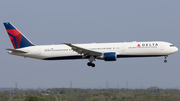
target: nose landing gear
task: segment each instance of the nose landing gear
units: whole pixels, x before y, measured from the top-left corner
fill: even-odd
[[[164,56],[165,58],[164,63],[167,63],[167,57],[169,56]]]

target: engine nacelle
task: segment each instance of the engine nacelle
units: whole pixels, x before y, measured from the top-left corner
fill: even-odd
[[[103,57],[105,61],[116,61],[117,57],[117,56],[115,52],[107,52],[109,53],[104,53],[104,56]]]

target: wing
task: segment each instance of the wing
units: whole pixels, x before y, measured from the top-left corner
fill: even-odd
[[[72,50],[77,52],[79,54],[83,54],[85,56],[99,56],[103,54],[100,52],[95,51],[88,49],[83,48],[78,46],[73,45],[70,43],[62,43],[72,48]]]
[[[16,53],[27,53],[29,52],[25,51],[14,49],[5,49]]]

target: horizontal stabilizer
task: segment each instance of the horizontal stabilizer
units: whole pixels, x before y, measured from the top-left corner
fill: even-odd
[[[13,49],[5,49],[16,53],[27,53],[29,52],[21,50]]]

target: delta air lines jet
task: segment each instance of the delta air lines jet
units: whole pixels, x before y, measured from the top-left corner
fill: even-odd
[[[27,38],[14,26],[11,23],[7,22],[4,25],[11,41],[14,48],[15,49],[7,49],[9,54],[37,59],[46,60],[57,60],[78,59],[89,59],[89,62],[86,64],[89,66],[95,67],[95,64],[92,62],[98,59],[108,61],[116,61],[118,57],[119,58],[140,57],[153,57],[164,56],[165,58],[164,63],[165,61],[166,64],[168,55],[172,54],[178,51],[178,48],[176,47],[172,44],[168,42],[158,41],[139,42],[133,41],[135,42],[127,42],[107,43],[96,43],[84,44],[80,44],[62,43],[62,45],[36,45],[34,44]]]

